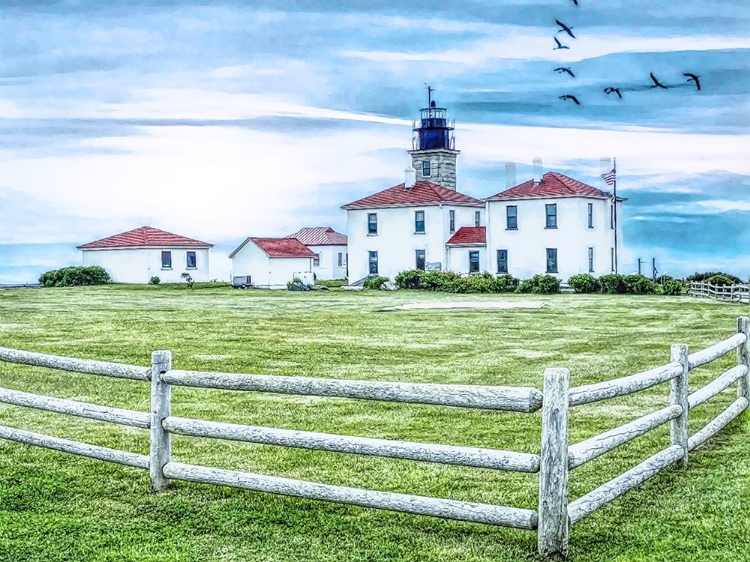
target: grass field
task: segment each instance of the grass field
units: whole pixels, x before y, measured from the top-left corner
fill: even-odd
[[[574,295],[533,296],[547,304],[541,310],[429,311],[377,312],[382,307],[427,300],[529,299],[522,295],[459,295],[338,291],[303,293],[234,290],[213,285],[189,292],[183,286],[137,287],[108,286],[93,288],[0,291],[0,346],[65,355],[148,365],[152,350],[172,349],[175,368],[248,373],[297,374],[324,377],[540,387],[545,366],[569,367],[574,385],[612,378],[668,362],[671,343],[688,343],[694,351],[732,335],[737,316],[750,314],[750,307],[681,297]],[[203,485],[177,482],[168,493],[151,494],[146,472],[0,440],[0,561],[19,561],[475,561],[500,562],[537,560],[534,532],[484,526]],[[578,524],[571,532],[572,561],[748,561],[750,486],[750,417],[747,413],[691,455],[688,471],[673,467]],[[173,415],[314,431],[539,452],[540,416],[425,406],[174,388]],[[172,457],[178,461],[392,491],[536,508],[537,476],[175,436]],[[150,409],[148,384],[0,363],[0,386],[143,411]],[[147,454],[148,436],[146,431],[0,404],[0,424]],[[633,396],[572,409],[571,440],[575,442],[668,404],[668,384]],[[570,494],[573,500],[664,447],[669,438],[666,426],[572,472]],[[691,432],[725,408],[735,397],[735,387],[691,413]],[[734,363],[734,355],[690,373],[693,390]]]

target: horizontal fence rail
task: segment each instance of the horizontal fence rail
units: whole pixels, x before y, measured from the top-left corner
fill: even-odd
[[[388,492],[366,490],[242,472],[170,462],[164,468],[165,475],[169,478],[204,483],[223,485],[258,491],[361,506],[480,523],[525,529],[535,529],[537,522],[536,512],[532,510],[501,506],[435,498]]]
[[[732,404],[701,430],[689,438],[688,443],[688,449],[692,450],[698,447],[733,420],[740,414],[748,408],[748,399],[745,397],[738,397]]]
[[[189,436],[214,438],[325,451],[369,455],[502,470],[533,473],[539,471],[539,455],[490,449],[358,437],[312,432],[233,424],[174,417],[167,417],[162,426],[171,433]]]
[[[543,393],[532,387],[483,386],[323,379],[309,377],[200,372],[173,369],[170,351],[154,351],[150,368],[0,348],[0,361],[110,377],[151,381],[151,411],[147,413],[30,393],[0,388],[0,403],[30,408],[150,430],[149,456],[69,440],[0,425],[0,438],[147,470],[154,490],[165,490],[173,480],[215,484],[277,494],[537,531],[539,553],[544,555],[567,554],[569,527],[677,462],[686,469],[689,454],[750,407],[750,320],[744,316],[737,320],[737,334],[690,355],[686,345],[673,345],[669,364],[599,383],[570,387],[570,371],[556,367],[545,371]],[[529,413],[541,410],[541,454],[443,444],[424,443],[236,424],[171,416],[171,386],[385,401]],[[316,450],[540,474],[538,510],[363,489],[174,462],[171,457],[171,435],[220,439]],[[574,444],[569,443],[569,409],[646,390],[669,381],[670,385],[669,405],[624,424]],[[576,500],[568,501],[569,472],[669,422],[670,445]],[[737,385],[737,399],[694,435],[688,435],[688,413],[733,386]],[[736,349],[737,364],[690,394],[688,384],[690,370],[707,365]]]
[[[0,361],[42,367],[79,373],[145,381],[150,379],[151,367],[141,367],[111,362],[63,357],[41,353],[16,350],[0,347]]]
[[[0,388],[0,402],[18,406],[28,407],[58,413],[66,414],[95,420],[148,429],[150,425],[150,414],[123,409],[96,405],[67,399],[63,399]]]
[[[733,336],[725,340],[698,352],[692,354],[688,356],[689,367],[691,370],[709,363],[744,344],[747,340],[747,336],[743,333],[738,333]]]
[[[575,524],[601,507],[646,481],[663,469],[681,459],[686,452],[679,446],[672,446],[650,457],[638,465],[589,493],[570,503],[568,513],[571,524]]]
[[[163,381],[170,385],[229,390],[264,392],[398,402],[510,411],[528,413],[538,410],[542,403],[542,394],[534,388],[391,382],[327,379],[323,378],[201,372],[193,371],[171,370],[163,375]]]
[[[148,470],[150,463],[149,456],[132,453],[94,445],[59,438],[37,433],[4,426],[0,426],[0,438],[17,442],[41,447],[123,465]]]
[[[570,406],[575,406],[626,395],[643,390],[670,380],[678,376],[682,371],[682,367],[676,363],[669,364],[651,369],[643,372],[613,380],[572,388],[569,392]]]
[[[618,427],[573,445],[569,449],[569,468],[573,469],[590,461],[680,416],[684,410],[678,405],[673,405],[641,417],[627,424]]]

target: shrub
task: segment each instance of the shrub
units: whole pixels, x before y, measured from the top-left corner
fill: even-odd
[[[370,289],[377,290],[382,288],[386,283],[390,282],[390,279],[388,277],[378,276],[374,276],[365,280],[363,285],[365,289]]]
[[[657,287],[657,293],[665,295],[680,295],[684,293],[686,289],[686,285],[683,281],[676,279],[669,279]]]
[[[609,294],[623,294],[627,292],[627,285],[624,276],[617,274],[608,274],[599,277],[598,281],[599,281],[602,293]]]
[[[656,289],[655,283],[651,280],[642,275],[635,274],[633,275],[624,276],[624,281],[626,288],[626,292],[632,294],[653,294]]]
[[[194,290],[194,281],[190,274],[187,272],[185,272],[181,274],[181,278],[182,278],[186,281],[187,285],[187,287],[191,289],[192,290]]]
[[[295,276],[292,280],[287,282],[287,289],[291,289],[293,285],[299,285],[303,284],[301,278]]]
[[[406,270],[397,274],[395,278],[395,283],[398,289],[421,289],[422,277],[425,272],[418,270]]]
[[[693,281],[698,282],[709,282],[708,279],[717,276],[721,276],[729,279],[733,282],[725,284],[733,285],[732,284],[740,284],[741,282],[740,278],[733,275],[722,272],[710,272],[700,273],[696,272],[685,279],[688,283]]]
[[[569,278],[568,283],[574,290],[577,293],[592,293],[599,292],[601,288],[599,280],[590,274],[580,274],[578,275],[574,275]]]
[[[159,285],[160,283],[160,278],[157,276],[152,276],[149,281],[149,284],[154,285]]]
[[[39,278],[39,283],[45,287],[65,287],[95,285],[106,284],[112,282],[109,274],[101,266],[88,266],[84,267],[74,266],[49,271],[42,274]]]
[[[518,286],[517,291],[523,293],[546,294],[550,294],[559,292],[559,280],[554,276],[546,274],[537,274],[530,279],[522,280]]]
[[[410,270],[399,272],[395,279],[396,286],[400,289],[411,289],[458,293],[487,293],[510,292],[514,291],[520,281],[508,274],[495,276],[486,272],[481,274],[465,277],[453,272]]]
[[[715,274],[705,279],[704,282],[709,284],[716,285],[724,285],[722,286],[738,284],[740,283],[739,279],[732,276],[721,274]]]

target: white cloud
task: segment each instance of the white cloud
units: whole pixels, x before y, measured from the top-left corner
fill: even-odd
[[[382,63],[405,62],[457,64],[469,67],[486,67],[501,60],[550,60],[572,62],[618,53],[688,51],[699,51],[750,48],[750,40],[746,37],[692,36],[654,37],[631,35],[614,35],[608,30],[598,34],[592,30],[589,34],[574,39],[563,35],[557,35],[562,44],[575,48],[554,50],[555,44],[548,30],[510,26],[497,26],[496,35],[500,39],[485,39],[465,42],[458,48],[426,51],[368,50],[347,49],[339,52],[340,56]]]

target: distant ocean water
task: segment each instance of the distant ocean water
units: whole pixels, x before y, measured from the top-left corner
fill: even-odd
[[[56,243],[54,244],[0,244],[0,284],[12,284],[33,283],[37,282],[40,275],[48,270],[69,266],[80,265],[82,259],[80,251],[76,249],[74,244],[66,243]],[[227,256],[234,247],[217,245],[211,252],[209,265],[210,271],[210,278],[225,281],[229,280],[229,272],[231,263]]]

